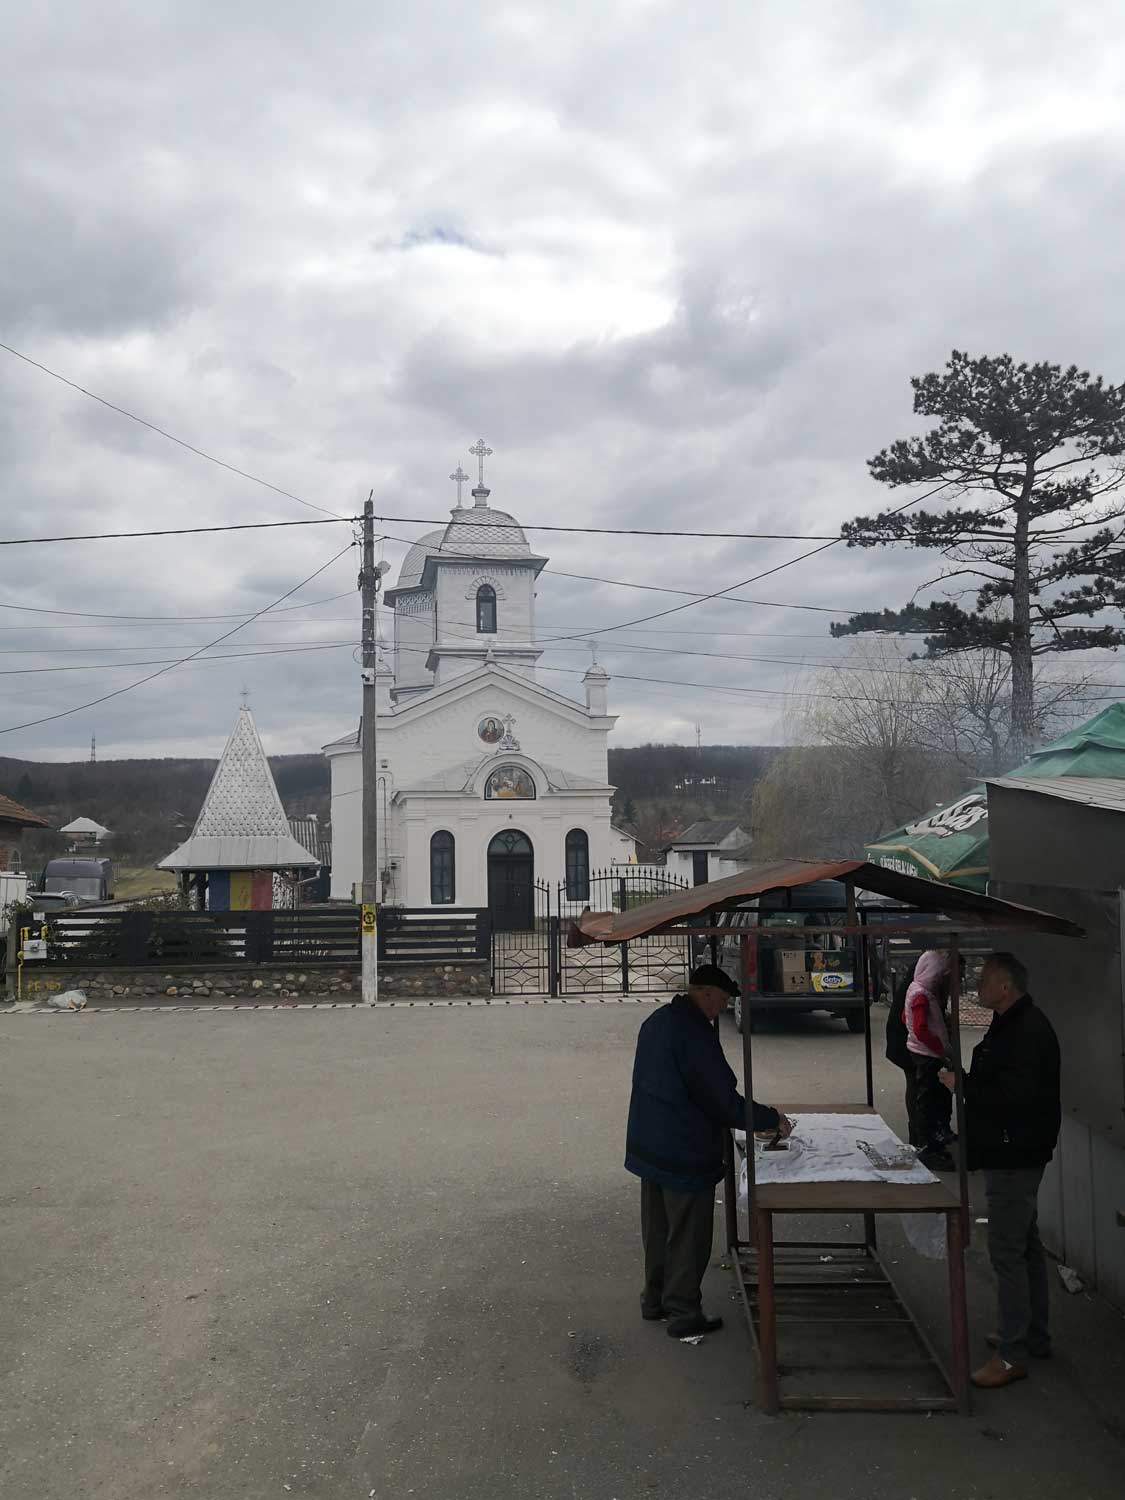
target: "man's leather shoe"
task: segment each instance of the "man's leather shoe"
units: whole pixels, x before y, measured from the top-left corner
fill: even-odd
[[[1049,1343],[1041,1347],[1030,1348],[1030,1353],[1033,1358],[1040,1359],[1052,1358],[1053,1346]],[[987,1334],[985,1340],[986,1344],[990,1349],[998,1350],[1000,1346],[999,1336],[995,1334]]]
[[[662,1307],[658,1307],[654,1308],[647,1305],[642,1301],[641,1308],[642,1318],[647,1321],[661,1321],[666,1319],[668,1315]]]
[[[1027,1377],[1028,1373],[1027,1367],[1007,1362],[999,1354],[995,1354],[987,1363],[971,1375],[971,1381],[974,1386],[986,1389],[999,1389]]]
[[[956,1170],[956,1162],[950,1153],[943,1148],[936,1148],[931,1146],[920,1152],[918,1158],[922,1165],[935,1172],[952,1171]]]
[[[701,1313],[690,1318],[677,1319],[670,1322],[666,1330],[669,1337],[679,1339],[706,1334],[717,1331],[723,1327],[723,1319],[717,1316],[713,1318]]]

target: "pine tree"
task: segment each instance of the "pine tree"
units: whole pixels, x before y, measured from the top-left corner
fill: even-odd
[[[1009,655],[1012,668],[1011,760],[1022,761],[1034,744],[1034,660],[1039,655],[1122,645],[1125,632],[1117,623],[1063,625],[1125,607],[1125,505],[1115,493],[1125,481],[1125,386],[1109,386],[1074,366],[1016,364],[1010,356],[974,358],[955,349],[943,372],[913,378],[915,413],[939,419],[925,436],[898,440],[868,462],[873,478],[892,487],[936,482],[952,495],[979,494],[985,498],[978,508],[960,506],[940,511],[890,511],[846,523],[841,532],[850,548],[904,543],[941,552],[948,562],[940,579],[967,579],[960,597],[975,591],[975,608],[967,609],[954,601],[862,612],[830,628],[834,636],[877,631],[922,632],[929,658],[986,647]]]

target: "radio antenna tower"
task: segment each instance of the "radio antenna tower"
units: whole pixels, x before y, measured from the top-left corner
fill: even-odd
[[[90,747],[90,764],[95,766],[97,762],[96,743],[96,734],[92,733]]]

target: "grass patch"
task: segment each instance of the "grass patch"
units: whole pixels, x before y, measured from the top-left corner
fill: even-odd
[[[174,891],[176,887],[176,875],[171,871],[142,867],[119,867],[116,872],[116,900],[135,900],[151,895]]]

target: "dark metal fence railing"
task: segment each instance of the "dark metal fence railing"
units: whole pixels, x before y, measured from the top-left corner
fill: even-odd
[[[202,965],[221,967],[275,963],[307,966],[358,965],[360,961],[360,908],[344,906],[325,909],[305,908],[233,912],[149,911],[133,910],[59,913],[48,918],[48,962],[85,967],[164,967]],[[380,963],[440,962],[489,958],[490,925],[487,911],[472,909],[381,909],[378,930]]]

